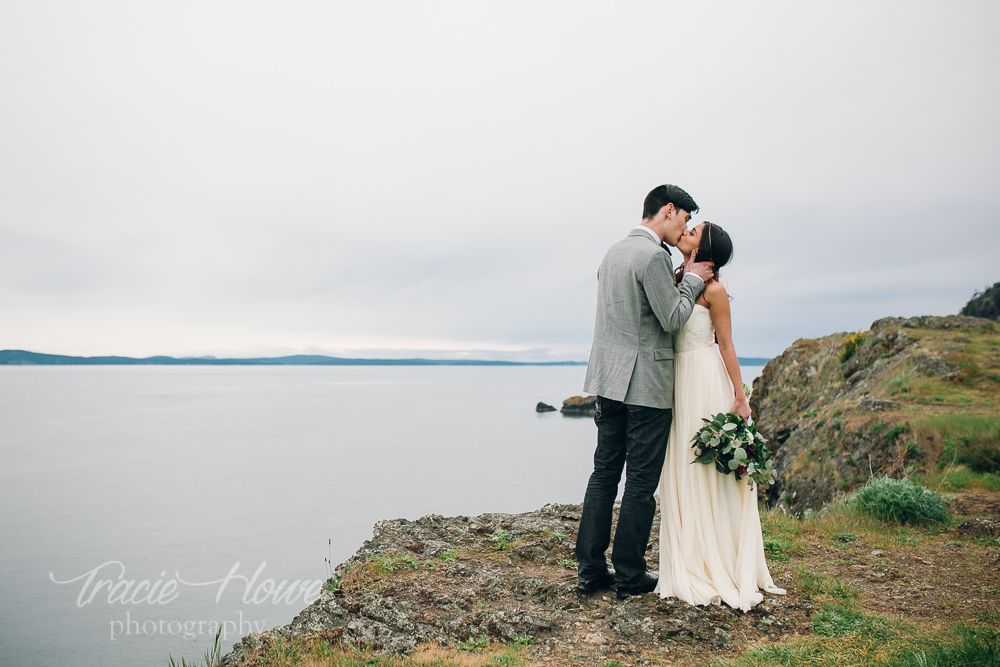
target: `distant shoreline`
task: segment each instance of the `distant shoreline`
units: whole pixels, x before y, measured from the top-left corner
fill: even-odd
[[[105,356],[89,357],[45,354],[19,350],[1,350],[0,355],[0,365],[211,365],[294,366],[315,365],[330,366],[587,366],[586,361],[528,362],[454,359],[374,359],[333,357],[322,355],[295,355],[279,357],[251,358],[178,358],[167,356],[156,356],[141,358],[118,356]],[[747,366],[764,366],[770,359],[762,358],[739,358],[739,364]]]
[[[138,358],[119,356],[106,356],[88,357],[44,354],[18,350],[2,350],[0,354],[0,365],[206,365],[301,366],[305,365],[366,366],[425,366],[438,365],[461,366],[566,366],[587,365],[582,361],[542,362],[528,362],[452,359],[368,359],[332,357],[323,355],[296,355],[277,357],[249,358],[223,358],[201,357],[197,358],[161,356]]]

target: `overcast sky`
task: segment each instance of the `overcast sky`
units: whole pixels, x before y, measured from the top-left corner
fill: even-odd
[[[712,220],[732,233],[736,256],[722,277],[733,297],[734,340],[741,356],[776,356],[796,339],[864,328],[883,315],[955,314],[975,291],[1000,280],[1000,3],[985,2],[614,2],[185,2],[0,0],[0,348],[76,354],[257,356],[296,353],[586,360],[592,335],[598,265],[606,249],[640,221],[642,200],[651,187],[668,182],[684,186],[702,207],[691,223]]]

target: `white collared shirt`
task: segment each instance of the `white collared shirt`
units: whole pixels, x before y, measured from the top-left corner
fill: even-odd
[[[635,226],[635,229],[639,229],[643,230],[649,234],[658,244],[662,244],[663,242],[657,234],[653,230],[646,226],[642,224]],[[692,273],[690,274],[684,274],[693,276],[700,281],[705,282],[697,275]]]
[[[661,238],[651,229],[643,224],[640,224],[635,227],[635,229],[640,229],[646,232],[656,241],[658,245],[663,243]]]

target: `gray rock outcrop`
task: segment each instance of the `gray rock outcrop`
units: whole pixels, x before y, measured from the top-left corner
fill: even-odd
[[[485,514],[474,517],[429,515],[413,521],[402,519],[378,521],[371,537],[350,559],[337,567],[320,598],[296,616],[290,624],[243,637],[221,661],[227,667],[257,665],[262,656],[284,641],[316,639],[388,655],[407,655],[421,643],[451,648],[465,642],[525,643],[533,656],[559,664],[585,653],[594,666],[625,655],[666,657],[679,648],[706,652],[731,648],[735,625],[742,636],[772,637],[807,626],[810,603],[774,595],[747,614],[725,607],[693,607],[675,599],[662,600],[653,593],[618,601],[612,590],[588,596],[577,593],[574,547],[581,506],[550,504],[538,510],[521,514]],[[653,527],[647,557],[651,569],[657,568],[658,517]],[[789,575],[772,568],[776,580]]]

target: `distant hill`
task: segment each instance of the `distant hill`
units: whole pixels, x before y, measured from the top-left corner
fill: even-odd
[[[87,357],[45,354],[19,350],[1,350],[0,355],[0,365],[338,365],[361,366],[429,366],[433,365],[460,366],[584,366],[587,362],[580,361],[548,362],[522,362],[478,360],[389,359],[371,359],[343,358],[320,355],[296,355],[268,358],[247,358],[183,357],[157,356],[142,358],[111,356]],[[739,364],[747,366],[763,366],[770,359],[764,358],[739,358]]]
[[[44,354],[20,350],[2,350],[0,354],[0,365],[278,365],[402,366],[561,366],[586,365],[586,362],[575,361],[557,362],[521,362],[478,360],[387,359],[359,359],[332,357],[320,355],[298,355],[270,358],[224,358],[202,357],[198,358],[161,356],[138,358],[115,356],[86,357]]]
[[[1000,282],[998,282],[984,292],[976,292],[973,297],[961,311],[961,315],[980,317],[1000,321]]]

